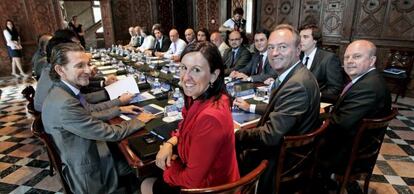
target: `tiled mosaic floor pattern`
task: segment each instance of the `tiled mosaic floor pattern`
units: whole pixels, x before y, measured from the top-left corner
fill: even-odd
[[[11,78],[0,79],[0,88],[2,91],[0,102],[0,193],[53,193],[62,191],[57,174],[53,177],[49,177],[48,162],[47,155],[40,142],[30,133],[30,125],[33,118],[26,110],[26,101],[19,92],[27,85],[34,84],[34,81]],[[400,113],[397,118],[392,121],[386,135],[374,172],[370,185],[370,193],[388,194],[399,193],[409,194],[414,192],[414,99],[410,98],[400,98],[398,103],[394,105],[399,108]]]

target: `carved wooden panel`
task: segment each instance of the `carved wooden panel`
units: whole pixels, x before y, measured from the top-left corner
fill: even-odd
[[[261,9],[262,11],[260,17],[260,25],[264,28],[271,30],[277,25],[283,23],[287,23],[292,25],[298,28],[299,20],[300,1],[290,0],[276,0],[278,1],[270,0],[263,0]]]
[[[377,38],[381,36],[384,25],[383,21],[385,21],[387,5],[387,0],[362,0],[357,2],[356,21],[354,27],[355,28],[354,35],[364,37],[368,37]]]
[[[26,7],[28,14],[30,17],[29,19],[33,22],[34,31],[38,33],[38,35],[44,33],[50,33],[52,34],[55,30],[59,28],[58,24],[62,21],[58,19],[60,18],[51,17],[50,13],[54,13],[54,10],[53,3],[49,1],[50,2],[46,2],[43,0],[26,0]]]
[[[298,26],[301,26],[305,24],[315,24],[320,26],[320,19],[323,12],[321,11],[322,9],[322,4],[321,0],[303,0],[302,2],[300,16],[300,25]]]
[[[115,41],[116,44],[124,44],[128,41],[130,36],[128,30],[129,27],[133,25],[133,24],[134,23],[129,20],[131,11],[130,9],[132,5],[131,5],[129,0],[119,0],[115,1],[110,1],[112,2],[111,7],[112,5],[112,19],[114,31]]]
[[[137,1],[131,0],[132,6],[132,13],[131,20],[135,21],[134,22],[134,26],[138,25],[139,26],[144,26],[148,29],[151,29],[154,19],[152,13],[152,9],[154,6],[151,0],[143,0]]]
[[[324,0],[322,5],[322,9],[323,11],[322,18],[319,24],[322,28],[321,27],[323,35],[324,36],[339,37],[343,36],[342,30],[344,25],[343,21],[345,8],[350,5],[347,5],[348,1],[336,0]]]
[[[389,38],[393,39],[397,38],[403,40],[414,40],[414,1],[410,0],[394,0],[388,3],[390,8],[387,17],[387,21],[389,25],[384,28],[384,38]],[[398,34],[398,36],[395,35]]]
[[[197,23],[196,30],[200,28],[207,28],[210,32],[213,31],[218,30],[218,29],[221,24],[218,23],[218,19],[220,18],[219,7],[220,3],[219,0],[199,0],[198,2],[197,0],[196,11],[197,15],[196,19]],[[210,23],[213,21],[214,19],[214,23]]]

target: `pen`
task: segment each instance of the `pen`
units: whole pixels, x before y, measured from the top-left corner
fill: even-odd
[[[158,134],[153,131],[150,131],[150,133],[156,136],[162,140],[166,139],[165,138]]]

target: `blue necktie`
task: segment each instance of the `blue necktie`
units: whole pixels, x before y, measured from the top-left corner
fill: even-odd
[[[87,102],[84,96],[82,96],[84,95],[80,93],[76,96],[77,98],[80,102],[83,107],[86,107],[87,103]]]

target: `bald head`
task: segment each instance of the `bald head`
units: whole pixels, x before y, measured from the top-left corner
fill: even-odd
[[[177,30],[176,29],[172,29],[171,31],[170,29],[169,35],[170,39],[172,42],[176,42],[179,38],[179,35]]]
[[[135,35],[140,35],[141,33],[141,27],[140,26],[136,26],[135,25],[134,30]]]
[[[357,40],[349,44],[345,52],[344,57],[344,70],[352,80],[364,74],[370,70],[370,69],[375,68],[376,56],[376,46],[371,42],[367,40]]]
[[[185,30],[185,36],[186,40],[188,43],[192,42],[195,38],[195,33],[193,29],[189,28]]]
[[[223,40],[221,34],[218,32],[213,32],[210,37],[210,41],[215,45],[218,47],[222,44]]]

